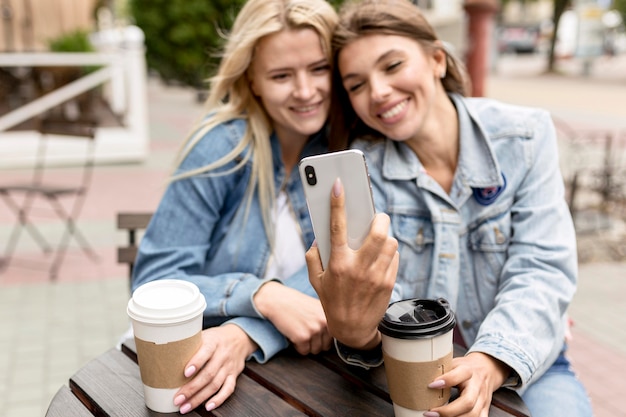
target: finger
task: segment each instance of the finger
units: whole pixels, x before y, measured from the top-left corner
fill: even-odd
[[[332,189],[330,203],[330,239],[332,248],[339,247],[343,247],[347,245],[347,222],[345,210],[345,195],[340,178],[337,178]]]
[[[311,342],[307,340],[307,341],[297,343],[293,343],[293,345],[297,352],[301,355],[306,355],[310,353],[311,353]]]
[[[215,380],[218,378],[218,374],[210,369],[211,365],[209,364],[199,372],[188,382],[183,386],[177,395],[182,395],[189,403],[189,400],[197,396],[201,393],[206,391],[208,386],[212,390],[207,394],[211,394],[217,390],[221,384],[222,381]],[[197,401],[194,407],[198,405],[202,401]]]
[[[320,278],[323,273],[323,269],[319,252],[316,242],[314,240],[313,244],[306,253],[305,256],[309,277],[309,280],[311,284],[316,291],[317,292],[319,288]]]
[[[324,331],[312,338],[311,342],[310,353],[314,354],[318,354],[330,348],[330,336]]]
[[[444,381],[446,387],[458,386],[470,380],[472,376],[472,371],[469,367],[465,366],[456,366],[451,369],[441,376],[434,381]],[[455,362],[453,359],[453,367]]]
[[[227,377],[223,371],[221,371],[208,381],[202,384],[202,388],[189,398],[187,402],[180,407],[180,412],[183,413],[187,412],[187,410],[192,410],[199,406],[203,402],[208,398],[214,395],[219,392],[223,385]]]
[[[197,371],[205,366],[205,365],[213,355],[217,346],[210,340],[210,336],[204,330],[202,333],[202,345],[198,350],[192,357],[187,364],[184,371],[184,375],[187,377],[193,376]]]
[[[388,215],[384,213],[377,213],[375,216],[370,227],[370,231],[358,252],[364,255],[364,259],[371,259],[372,262],[376,261],[381,251],[383,251],[385,247],[391,243],[392,241],[388,234],[390,223],[390,219]],[[398,249],[397,247],[391,251],[392,252]]]
[[[212,397],[208,399],[205,405],[206,410],[210,411],[220,406],[234,393],[236,385],[236,377],[229,375],[224,382],[220,390]]]
[[[393,254],[390,265],[386,270],[385,278],[385,282],[393,288],[395,284],[397,278],[397,274],[399,266],[399,253],[396,249]],[[397,249],[397,240],[396,242],[396,247]]]
[[[371,224],[370,228],[370,232],[367,237],[366,241],[371,245],[376,245],[380,246],[384,244],[386,239],[389,235],[389,230],[391,222],[390,217],[385,213],[377,213],[374,217]]]
[[[323,332],[322,337],[322,350],[326,351],[331,349],[333,346],[333,339],[327,329]]]
[[[437,413],[442,416],[462,416],[469,415],[475,409],[476,403],[476,398],[466,395],[464,396],[462,395],[453,401],[445,405],[439,407],[433,408],[429,410]],[[479,415],[477,413],[470,415]]]

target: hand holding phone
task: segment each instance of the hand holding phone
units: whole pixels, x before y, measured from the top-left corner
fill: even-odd
[[[375,210],[365,158],[362,152],[358,150],[347,150],[302,158],[299,164],[299,170],[323,268],[327,268],[330,255],[330,199],[333,185],[337,178],[341,180],[345,193],[348,241],[348,246],[356,250],[361,246],[368,233],[375,214]]]

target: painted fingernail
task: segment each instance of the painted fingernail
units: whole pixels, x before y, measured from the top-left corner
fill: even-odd
[[[431,411],[427,411],[423,413],[423,416],[426,417],[440,417],[439,413]]]
[[[445,381],[443,380],[436,380],[434,381],[428,385],[429,388],[433,388],[436,389],[445,387]]]
[[[185,377],[189,377],[193,375],[196,371],[196,367],[192,365],[185,369],[184,373]]]
[[[182,406],[181,406],[179,411],[181,414],[185,414],[192,410],[191,404],[187,403]]]
[[[186,398],[183,394],[179,395],[174,399],[174,405],[178,406],[183,403],[186,399]]]
[[[340,193],[341,195],[342,188],[342,184],[340,178],[337,178],[334,183],[333,185],[332,192],[334,197],[339,197]]]
[[[211,410],[215,409],[216,406],[215,403],[211,402],[212,403],[207,403],[205,407],[207,411],[211,411]]]

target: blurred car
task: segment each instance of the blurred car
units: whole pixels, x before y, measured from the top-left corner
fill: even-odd
[[[497,31],[498,51],[501,53],[535,53],[539,47],[540,37],[540,30],[539,25],[512,25],[500,26]]]

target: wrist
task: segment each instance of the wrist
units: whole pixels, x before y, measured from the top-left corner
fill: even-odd
[[[240,346],[243,348],[246,358],[249,357],[259,348],[257,344],[242,328],[235,324],[226,323],[221,327],[232,335],[231,337],[235,339],[234,346]]]
[[[372,350],[377,348],[381,345],[382,341],[382,337],[380,332],[376,329],[374,333],[368,337],[357,338],[343,339],[338,339],[338,342],[347,347],[351,349],[362,351],[367,351]]]
[[[274,304],[271,300],[273,299],[272,295],[277,286],[283,285],[276,281],[271,280],[263,283],[261,285],[253,296],[253,303],[257,311],[266,319],[271,320],[270,318],[272,313],[272,307]]]

